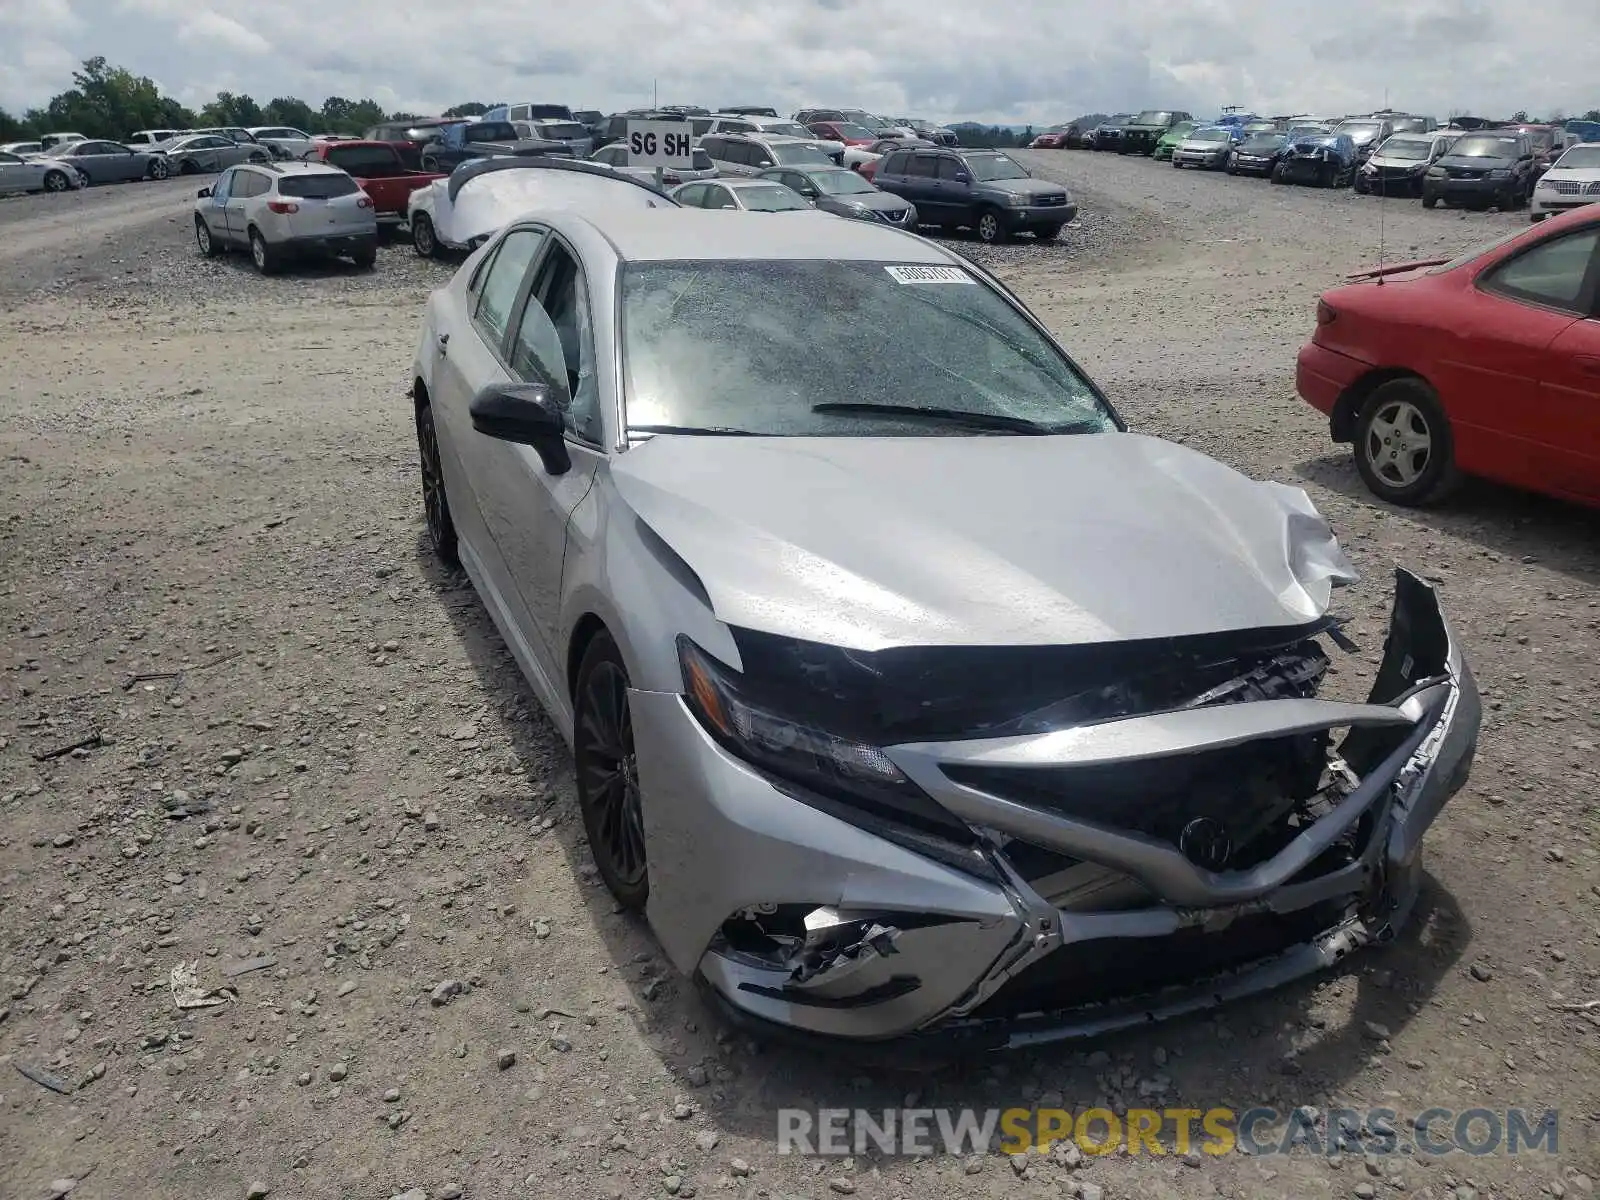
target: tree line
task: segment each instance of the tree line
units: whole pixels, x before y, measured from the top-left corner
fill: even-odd
[[[87,59],[73,75],[73,86],[52,98],[47,104],[16,116],[0,108],[0,143],[33,139],[51,131],[76,132],[92,138],[119,140],[140,129],[182,129],[227,126],[285,125],[309,132],[358,134],[383,121],[414,119],[421,114],[387,111],[374,100],[329,96],[317,107],[296,97],[279,97],[262,104],[247,95],[223,91],[197,112],[162,94],[154,81],[98,56]],[[444,116],[477,116],[495,105],[468,101],[445,110]]]

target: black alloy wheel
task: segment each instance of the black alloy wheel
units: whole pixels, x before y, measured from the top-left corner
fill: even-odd
[[[427,530],[436,555],[446,566],[454,568],[459,565],[457,532],[451,515],[443,478],[441,457],[431,405],[424,405],[417,410],[416,420],[421,480]]]
[[[579,669],[575,697],[574,761],[581,814],[596,867],[615,898],[627,909],[643,909],[649,894],[648,869],[637,761],[634,744],[627,673],[612,637],[602,630],[589,644]]]

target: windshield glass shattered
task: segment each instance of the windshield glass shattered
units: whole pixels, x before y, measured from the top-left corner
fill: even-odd
[[[1054,431],[1108,431],[1117,427],[1089,384],[1036,328],[996,292],[961,267],[825,260],[703,260],[629,263],[620,282],[628,425],[683,427],[783,436],[960,436],[983,432],[978,422],[925,420],[884,413],[815,412],[816,406],[889,406],[962,413]]]

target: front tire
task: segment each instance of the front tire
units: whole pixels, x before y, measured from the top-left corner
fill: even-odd
[[[72,184],[70,179],[65,172],[58,170],[52,170],[46,174],[42,182],[42,186],[46,192],[63,192],[71,189]]]
[[[1003,243],[1009,240],[1009,232],[999,211],[993,208],[985,208],[979,212],[975,227],[979,241],[990,245]]]
[[[419,213],[411,222],[411,231],[413,246],[418,255],[425,258],[437,258],[440,250],[435,230],[430,218],[424,213]]]
[[[574,701],[574,759],[580,809],[596,867],[614,897],[626,909],[642,910],[650,892],[642,807],[628,693],[629,677],[613,638],[602,629],[589,643],[578,671]]]
[[[221,251],[212,232],[203,217],[195,216],[195,232],[198,249],[202,256],[208,258],[215,258]]]
[[[1422,198],[1422,206],[1426,209],[1434,209],[1438,203],[1438,196],[1430,195],[1425,192]]]
[[[442,463],[431,405],[425,404],[417,410],[416,422],[425,519],[430,541],[437,557],[447,568],[459,567],[458,538],[449,506],[442,470]]]
[[[1410,507],[1429,504],[1449,493],[1460,479],[1453,458],[1453,439],[1449,421],[1433,390],[1418,378],[1391,380],[1375,389],[1362,408],[1356,425],[1354,451],[1357,469],[1368,488],[1380,498],[1394,504]]]
[[[149,177],[153,180],[159,181],[169,179],[171,172],[170,165],[163,156],[152,160],[148,171]]]

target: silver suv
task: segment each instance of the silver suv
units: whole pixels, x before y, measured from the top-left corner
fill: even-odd
[[[194,208],[195,235],[200,252],[210,258],[232,247],[247,248],[258,271],[271,275],[289,258],[306,255],[349,256],[358,267],[371,268],[377,259],[378,227],[372,200],[346,172],[318,161],[296,161],[235,166],[222,174],[213,186],[200,189]]]
[[[762,134],[711,134],[702,138],[700,146],[725,175],[753,176],[773,166],[834,166],[833,160],[810,139]]]

